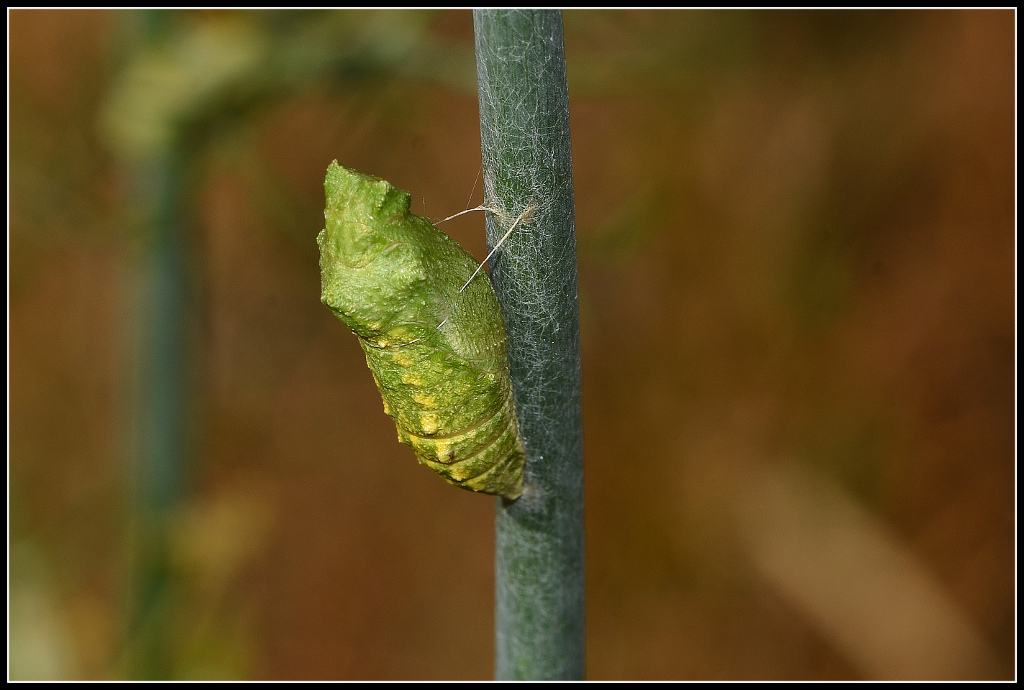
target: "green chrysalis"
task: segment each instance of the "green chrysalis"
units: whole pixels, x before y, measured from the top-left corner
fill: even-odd
[[[485,274],[469,280],[478,266],[472,255],[424,218],[410,213],[410,195],[383,180],[342,167],[335,161],[329,166],[325,180],[326,226],[318,235],[322,284],[321,299],[358,337],[373,376],[383,397],[385,412],[395,420],[400,441],[412,447],[419,460],[456,486],[515,499],[521,494],[525,453],[514,408],[507,356],[507,335],[494,290]]]

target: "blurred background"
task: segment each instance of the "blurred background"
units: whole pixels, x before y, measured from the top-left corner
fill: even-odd
[[[574,12],[565,12],[579,254],[586,488],[588,677],[592,679],[757,679],[1012,678],[1015,672],[1015,16],[1013,11],[863,12]],[[399,444],[354,336],[320,304],[316,234],[323,225],[323,175],[332,158],[412,192],[414,212],[437,220],[482,202],[471,12],[138,12],[9,10],[9,673],[12,678],[490,679],[493,660],[493,499],[449,488]],[[468,214],[443,227],[480,259],[485,255],[482,215]]]

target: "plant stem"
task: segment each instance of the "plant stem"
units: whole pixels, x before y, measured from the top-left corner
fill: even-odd
[[[523,496],[514,502],[498,500],[496,520],[496,678],[501,679],[582,679],[584,671],[584,541],[579,339],[572,171],[562,20],[560,11],[476,10],[474,14],[485,193],[485,203],[501,213],[487,212],[487,240],[491,248],[521,213],[533,207],[490,262],[490,273],[504,314],[516,407],[527,455]]]
[[[145,314],[144,388],[140,408],[142,444],[132,478],[135,560],[133,609],[131,613],[129,675],[130,679],[165,680],[173,677],[175,659],[170,631],[175,617],[176,581],[169,555],[172,522],[183,501],[187,460],[186,453],[189,359],[185,324],[189,289],[184,242],[182,161],[171,157],[152,162],[151,166],[136,169],[137,179],[147,182],[149,189],[139,190],[150,201],[154,234],[149,266]]]
[[[174,677],[176,659],[172,632],[176,616],[177,584],[170,556],[171,524],[183,500],[185,479],[189,364],[186,327],[189,285],[185,240],[185,182],[188,154],[180,147],[134,164],[131,169],[132,195],[143,207],[150,234],[147,248],[143,320],[142,387],[138,410],[141,438],[130,476],[132,535],[131,585],[126,646],[126,675],[132,680],[166,680]],[[157,45],[171,29],[169,12],[148,9],[141,14],[143,46]]]

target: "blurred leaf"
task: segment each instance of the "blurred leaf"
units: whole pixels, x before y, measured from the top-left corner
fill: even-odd
[[[233,13],[185,26],[151,49],[144,50],[128,63],[117,80],[103,109],[102,125],[111,147],[129,160],[160,155],[211,127],[224,128],[226,119],[246,114],[259,104],[310,89],[317,81],[339,80],[379,87],[397,75],[438,81],[468,88],[475,82],[471,52],[430,42],[425,31],[434,15],[422,11],[332,12],[306,13]]]

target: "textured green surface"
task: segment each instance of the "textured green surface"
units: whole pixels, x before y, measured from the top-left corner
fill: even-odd
[[[389,414],[395,420],[400,440],[413,448],[419,460],[451,483],[470,490],[516,498],[520,495],[525,456],[512,400],[504,323],[490,280],[482,272],[459,293],[478,265],[470,254],[424,218],[409,212],[410,196],[381,179],[351,170],[332,162],[326,174],[326,227],[317,237],[321,255],[322,300],[358,337]]]
[[[568,100],[561,12],[557,10],[474,10],[485,203],[503,213],[487,213],[488,246],[493,247],[507,231],[502,215],[514,217],[532,207],[529,222],[511,234],[489,264],[506,323],[511,374],[523,440],[528,453],[522,497],[513,503],[498,500],[496,519],[496,641],[495,670],[497,679],[582,679],[584,674],[584,547],[581,388],[572,170]]]

